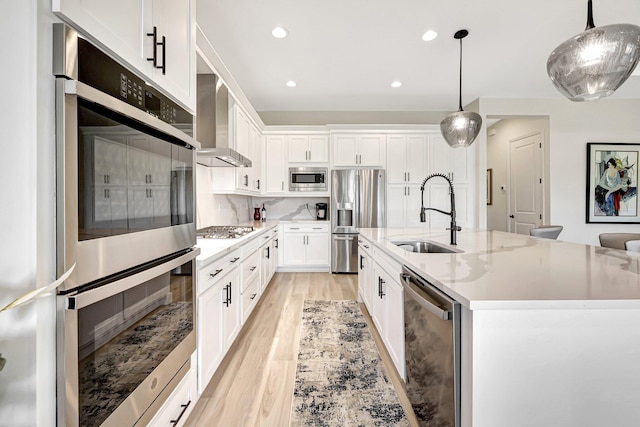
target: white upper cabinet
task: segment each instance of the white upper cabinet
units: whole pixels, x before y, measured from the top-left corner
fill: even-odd
[[[430,162],[430,173],[442,173],[450,177],[454,183],[468,183],[473,182],[475,151],[473,146],[468,148],[451,148],[440,134],[435,134],[431,136],[431,148],[429,156]]]
[[[82,33],[135,69],[147,79],[154,82],[155,86],[170,95],[190,110],[195,111],[196,99],[195,24],[195,0],[52,0],[52,10]],[[153,45],[154,27],[157,45]],[[155,54],[155,67],[153,60]]]
[[[329,143],[327,135],[289,135],[289,155],[288,160],[292,163],[328,163],[329,159]]]
[[[286,159],[287,147],[287,137],[284,135],[267,135],[265,139],[264,153],[265,159],[266,192],[269,194],[284,193],[288,191],[287,163]]]
[[[333,165],[337,167],[351,167],[355,166],[370,167],[385,167],[385,149],[386,135],[382,134],[334,134],[332,137],[332,145]]]
[[[397,184],[420,183],[426,176],[428,137],[425,133],[418,135],[388,135],[386,145],[387,177],[388,184]]]

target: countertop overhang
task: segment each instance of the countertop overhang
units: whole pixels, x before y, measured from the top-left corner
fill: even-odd
[[[398,240],[429,240],[444,246],[449,246],[449,231],[418,228],[358,229],[361,235],[394,259],[414,270],[469,309],[603,309],[640,309],[640,254],[618,250],[489,230],[464,230],[457,235],[457,249],[463,253],[411,253],[391,243]]]

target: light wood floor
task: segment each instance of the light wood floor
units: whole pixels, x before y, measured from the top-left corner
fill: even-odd
[[[357,276],[322,273],[276,273],[264,295],[200,398],[184,427],[218,426],[223,427],[251,427],[255,426],[274,427],[288,427],[295,377],[303,303],[305,299],[334,300],[357,300]],[[412,425],[416,425],[407,399],[402,391],[401,382],[386,351],[382,348],[381,355],[405,409],[409,413]],[[361,306],[380,351],[381,341],[365,309]]]

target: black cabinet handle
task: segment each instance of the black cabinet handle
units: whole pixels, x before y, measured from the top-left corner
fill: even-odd
[[[157,69],[157,28],[155,25],[153,28],[153,32],[151,33],[147,33],[147,37],[148,36],[152,37],[153,41],[153,54],[152,58],[147,58],[147,61],[152,61],[153,63],[153,67]]]
[[[385,296],[382,285],[386,283],[381,277],[380,280],[380,298],[381,298]]]
[[[278,239],[275,239],[275,247],[277,250],[279,246],[278,245]]]
[[[250,300],[256,299],[254,298],[258,295],[255,293],[250,297]]]
[[[232,282],[229,282],[229,287],[228,295],[229,306],[232,302]]]
[[[224,287],[225,291],[225,300],[224,298],[223,303],[227,308],[229,305],[229,287],[228,285]]]
[[[266,258],[269,259],[270,257],[270,246],[267,246],[267,253]]]
[[[508,217],[513,219],[514,217],[514,215],[508,215],[510,216]]]
[[[363,269],[364,268],[363,263],[363,257],[364,256],[360,255],[360,269]]]
[[[258,266],[254,266],[250,268],[250,271],[254,271],[257,267]]]
[[[162,41],[158,43],[157,29],[156,25],[153,28],[153,32],[146,34],[153,38],[153,55],[151,58],[147,58],[147,61],[153,61],[153,67],[157,69],[162,69],[162,74],[165,75],[166,73],[166,37],[162,35]],[[158,66],[157,46],[162,46],[162,51],[163,61],[161,66]]]
[[[229,262],[234,263],[236,262],[241,258],[237,257],[233,259]]]
[[[160,43],[162,46],[162,51],[163,59],[162,66],[160,67],[162,70],[162,74],[165,75],[166,73],[166,39],[164,35],[162,38],[162,42]]]
[[[210,273],[210,277],[212,277],[212,278],[219,274],[219,273],[223,271],[223,269],[218,269],[214,272],[216,273]]]
[[[183,408],[177,419],[173,420],[170,421],[170,422],[173,426],[177,425],[191,403],[191,400],[189,400],[186,404],[182,404],[181,407]]]

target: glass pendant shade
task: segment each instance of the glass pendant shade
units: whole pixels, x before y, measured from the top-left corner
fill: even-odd
[[[575,102],[594,100],[608,96],[615,92],[627,79],[632,73],[640,59],[640,27],[632,24],[619,24],[594,27],[591,1],[588,1],[589,16],[586,30],[559,45],[550,55],[547,62],[547,72],[554,85],[565,97]]]
[[[446,142],[453,148],[461,148],[470,146],[478,135],[482,125],[482,119],[480,115],[474,112],[463,111],[462,104],[462,39],[468,35],[468,30],[460,30],[454,34],[454,38],[460,40],[460,72],[459,95],[459,111],[448,114],[440,123],[441,132]]]
[[[458,111],[448,115],[441,121],[440,125],[441,133],[448,144],[453,148],[469,147],[475,139],[479,133],[482,123],[482,119],[480,115],[474,112],[466,111]]]

